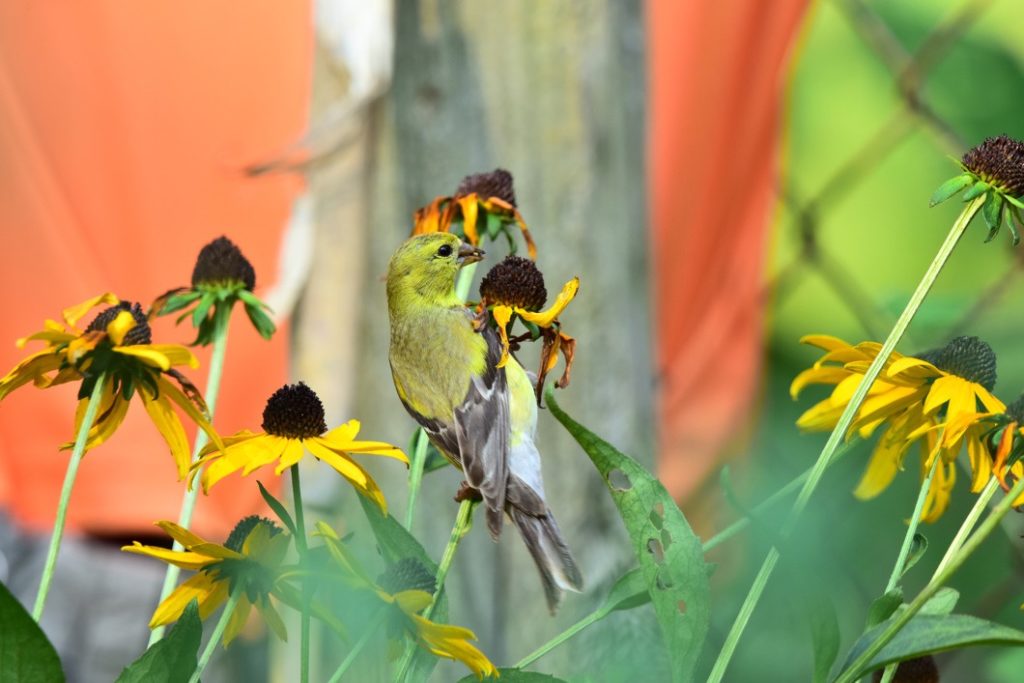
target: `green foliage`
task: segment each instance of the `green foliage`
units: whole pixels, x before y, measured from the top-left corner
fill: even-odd
[[[152,645],[139,659],[124,669],[115,683],[187,683],[197,666],[197,657],[202,635],[202,624],[198,614],[198,603],[194,598],[185,609],[177,622],[166,636]]]
[[[835,608],[829,596],[822,591],[812,590],[805,597],[805,612],[811,635],[814,658],[814,683],[823,683],[828,680],[828,676],[839,651],[840,635],[838,620]]]
[[[919,532],[915,532],[907,558],[901,571],[900,576],[905,576],[908,571],[923,557],[928,547],[928,542],[926,537]]]
[[[500,678],[494,677],[490,677],[484,680],[491,681],[498,681],[501,683],[564,683],[563,679],[560,679],[550,675],[528,671],[512,668],[499,668]],[[478,683],[478,679],[472,674],[459,680],[457,683]]]
[[[578,442],[604,478],[629,534],[659,622],[672,665],[673,681],[691,681],[709,626],[709,595],[708,574],[700,541],[693,533],[683,515],[661,483],[634,460],[614,448],[568,416],[558,405],[550,388],[544,395],[550,411]]]
[[[0,583],[0,683],[62,683],[65,679],[59,658],[54,648],[31,616],[2,583]]]
[[[887,645],[861,670],[854,672],[855,679],[890,663],[911,659],[928,654],[978,645],[1024,645],[1024,631],[1019,630],[967,615],[945,614],[925,614],[919,613],[905,625]],[[852,663],[889,624],[885,622],[874,627],[858,639],[846,657],[844,668]]]

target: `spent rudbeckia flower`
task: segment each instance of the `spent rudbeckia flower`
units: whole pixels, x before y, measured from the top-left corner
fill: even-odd
[[[279,475],[302,459],[307,451],[333,468],[346,479],[363,495],[375,502],[386,512],[386,501],[380,488],[367,471],[352,459],[351,454],[377,455],[391,457],[408,465],[408,459],[400,449],[385,442],[355,440],[361,424],[353,419],[332,430],[327,429],[323,404],[312,389],[301,383],[283,386],[270,397],[263,412],[263,432],[255,433],[245,430],[223,439],[223,447],[211,443],[202,451],[200,458],[193,467],[193,476],[204,466],[201,479],[204,492],[229,474],[241,470],[244,476],[277,460],[275,474]]]
[[[990,392],[995,383],[995,355],[986,343],[974,337],[958,337],[942,348],[914,357],[893,353],[870,388],[852,423],[850,433],[867,438],[884,425],[862,480],[854,491],[859,499],[869,499],[882,492],[902,467],[907,448],[919,439],[922,452],[922,480],[931,469],[933,457],[940,459],[921,519],[934,522],[945,510],[955,479],[955,459],[965,444],[972,468],[972,491],[981,491],[991,474],[992,457],[986,444],[992,416],[1003,412],[1005,406]],[[874,342],[863,342],[855,346],[833,337],[815,335],[801,340],[827,352],[809,369],[798,374],[790,388],[794,398],[809,384],[835,385],[831,395],[802,414],[796,424],[806,432],[833,429],[882,346]]]
[[[524,221],[517,208],[511,173],[503,169],[497,169],[492,172],[469,175],[462,180],[453,196],[438,196],[429,204],[417,210],[414,215],[413,235],[437,232],[448,232],[461,226],[457,233],[473,246],[479,246],[483,230],[492,241],[500,234],[505,234],[512,251],[516,251],[516,243],[509,230],[509,226],[517,226],[523,235],[531,259],[536,259],[536,247]],[[481,212],[484,218],[481,225]]]
[[[960,162],[962,173],[946,181],[935,191],[929,203],[933,206],[963,191],[962,199],[966,202],[985,195],[982,213],[989,230],[986,242],[994,238],[1001,226],[1004,219],[1011,233],[1014,246],[1020,243],[1020,235],[1017,225],[1024,225],[1020,210],[1024,208],[1024,142],[1003,135],[986,138],[982,143],[966,152]]]
[[[255,270],[236,245],[225,236],[221,236],[203,247],[198,255],[191,279],[191,287],[173,289],[159,297],[151,308],[152,314],[165,315],[184,310],[177,320],[178,324],[187,317],[191,317],[193,326],[199,331],[194,345],[207,345],[216,338],[218,331],[227,326],[233,306],[240,301],[254,327],[264,339],[269,339],[275,331],[275,326],[267,314],[269,307],[252,293],[255,287]]]
[[[282,590],[284,573],[282,564],[291,537],[269,520],[254,515],[240,520],[223,545],[208,541],[172,522],[162,521],[156,524],[185,548],[181,551],[135,543],[121,549],[127,552],[149,556],[196,573],[173,591],[157,608],[149,624],[151,629],[176,621],[193,598],[198,601],[200,619],[205,619],[225,603],[232,592],[237,592],[238,602],[223,634],[223,644],[228,645],[241,630],[254,606],[280,640],[288,639],[284,624],[270,597],[288,601]]]
[[[180,345],[152,343],[150,327],[141,307],[106,293],[63,311],[63,324],[48,319],[43,330],[17,341],[20,348],[30,341],[45,341],[46,347],[25,359],[0,380],[0,401],[16,389],[32,381],[40,389],[80,380],[75,424],[76,434],[82,424],[89,399],[99,378],[105,377],[97,419],[90,429],[85,448],[89,450],[109,439],[124,420],[132,397],[138,395],[147,412],[167,443],[182,478],[188,473],[190,455],[186,435],[173,406],[177,406],[218,444],[220,439],[206,418],[206,407],[200,393],[190,381],[173,367],[185,365],[195,369],[199,363],[188,349]],[[102,305],[107,306],[82,330],[77,325],[92,309]]]
[[[437,587],[435,577],[416,558],[404,558],[394,563],[375,581],[368,576],[332,528],[323,522],[318,522],[317,530],[333,560],[342,570],[342,579],[346,584],[374,595],[380,602],[378,609],[383,609],[389,637],[397,642],[407,636],[421,647],[438,656],[463,662],[480,680],[485,676],[501,676],[486,656],[469,641],[477,639],[472,631],[462,627],[434,622],[421,615],[432,603]]]
[[[562,388],[568,387],[575,350],[576,340],[563,332],[558,317],[573,299],[579,288],[579,277],[567,281],[549,309],[541,310],[548,298],[543,276],[533,261],[510,254],[486,273],[480,284],[481,308],[489,308],[502,339],[503,353],[497,367],[504,367],[510,353],[521,341],[543,339],[536,391],[539,404],[546,376],[556,366],[560,351],[566,361],[565,370],[555,386]],[[524,334],[510,339],[508,330],[514,316],[518,317],[529,330]]]

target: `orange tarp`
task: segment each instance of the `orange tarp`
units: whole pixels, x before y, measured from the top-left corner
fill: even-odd
[[[762,348],[763,274],[777,180],[780,121],[786,68],[806,4],[805,0],[781,0],[769,3],[652,0],[647,6],[650,83],[649,168],[653,244],[660,443],[659,474],[669,490],[680,499],[693,492],[715,470],[724,446],[744,428],[757,385]]]
[[[0,372],[5,372],[32,349],[16,350],[13,340],[41,328],[44,318],[58,319],[62,308],[109,289],[122,298],[148,302],[168,288],[188,284],[195,256],[205,243],[224,233],[238,244],[257,269],[257,291],[274,279],[281,235],[300,181],[283,175],[249,179],[239,169],[287,146],[301,135],[306,121],[311,77],[312,25],[309,2],[268,0],[190,3],[155,0],[127,2],[0,2],[0,227],[0,286],[4,303],[0,327]],[[144,529],[156,519],[177,517],[182,492],[169,453],[141,406],[135,405],[118,434],[84,458],[68,519],[72,528],[114,533]],[[68,457],[58,446],[73,437],[74,387],[38,391],[29,385],[0,403],[0,508],[7,508],[23,523],[42,529],[51,525]],[[259,339],[240,310],[231,329],[224,384],[215,423],[223,434],[245,427],[259,429],[264,401],[286,378],[286,328],[269,343]],[[222,534],[242,515],[262,509],[254,478],[226,482],[198,504],[199,533]],[[162,320],[154,332],[155,341],[191,342],[194,332]],[[200,349],[201,370],[187,373],[203,388],[209,353]]]

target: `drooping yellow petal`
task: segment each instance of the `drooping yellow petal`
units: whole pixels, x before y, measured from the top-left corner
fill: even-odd
[[[208,541],[179,525],[167,520],[161,520],[156,524],[176,541],[188,550],[217,559],[242,559],[243,555],[224,546]]]
[[[830,335],[810,334],[800,338],[799,343],[814,346],[826,351],[830,351],[845,348],[852,348],[852,345],[842,339]]]
[[[162,374],[157,376],[157,383],[160,391],[174,402],[205,432],[216,447],[223,450],[225,446],[220,436],[205,417],[197,408],[194,403],[175,386],[164,378]]]
[[[793,399],[798,398],[800,392],[810,384],[837,384],[843,380],[850,376],[850,371],[842,367],[828,366],[812,367],[799,373],[790,386],[790,394]]]
[[[884,434],[877,443],[863,475],[854,492],[854,496],[861,500],[868,500],[877,496],[889,486],[899,470],[903,455],[907,446],[905,441],[897,440],[889,441]]]
[[[0,380],[0,401],[13,391],[27,383],[34,381],[59,368],[62,362],[61,357],[50,350],[46,350],[32,355],[22,361]]]
[[[244,477],[259,468],[276,460],[283,452],[287,443],[286,439],[267,434],[259,434],[237,440],[222,451],[215,451],[201,459],[192,471],[197,472],[199,464],[205,466],[202,477],[202,485],[205,492],[216,483],[228,475],[241,469]]]
[[[992,455],[982,441],[976,428],[966,437],[968,454],[972,472],[972,493],[978,493],[985,487],[992,474]]]
[[[150,345],[138,345],[120,346],[114,349],[115,352],[134,357],[151,366],[165,371],[174,366],[183,365],[188,365],[192,368],[197,368],[199,363],[192,353],[183,347],[170,344],[152,344]]]
[[[253,439],[253,438],[265,436],[265,432],[252,432],[248,430],[241,430],[233,435],[226,437],[222,437],[222,443],[227,447]],[[200,453],[200,457],[204,457],[216,451],[222,450],[216,444],[210,443],[204,447]]]
[[[112,436],[123,422],[129,407],[129,402],[119,392],[113,393],[110,382],[104,386],[96,420],[89,430],[84,450],[89,451],[103,443]],[[76,409],[75,428],[75,434],[79,432],[90,398],[80,400]],[[69,441],[62,444],[61,449],[66,450],[73,448],[74,442]]]
[[[149,624],[150,628],[168,624],[177,620],[190,602],[195,598],[199,604],[199,615],[201,619],[206,619],[226,600],[228,591],[227,582],[217,581],[206,572],[199,572],[191,577],[176,588],[157,608],[153,615]]]
[[[549,327],[577,294],[579,287],[579,277],[574,277],[564,285],[552,306],[542,312],[532,312],[516,307],[515,312],[524,320],[533,323],[543,328]]]
[[[221,560],[190,551],[177,551],[157,546],[148,546],[135,541],[133,545],[121,547],[121,551],[152,557],[187,570],[196,571]]]
[[[314,441],[327,448],[339,453],[358,453],[368,455],[376,455],[394,458],[408,465],[408,459],[402,450],[386,442],[345,440],[340,438],[332,437],[333,432],[329,432],[323,436],[311,438],[306,440],[308,446],[310,442]]]
[[[477,229],[478,213],[478,196],[474,193],[463,197],[459,197],[455,199],[462,211],[463,219],[463,231],[467,241],[473,246],[477,246],[480,241]]]
[[[278,465],[275,468],[275,474],[280,475],[290,467],[298,463],[303,457],[305,452],[304,443],[297,439],[287,439],[284,449],[280,457]]]
[[[503,368],[507,364],[509,357],[509,341],[507,332],[507,328],[513,314],[513,308],[503,305],[495,305],[492,309],[492,313],[500,335],[502,347],[502,355],[497,365],[498,368]]]
[[[411,615],[410,619],[414,622],[416,630],[422,645],[437,655],[463,662],[480,680],[485,676],[499,676],[497,669],[482,652],[469,642],[470,639],[476,640],[475,634],[464,628],[432,622],[418,615]]]
[[[393,595],[394,602],[407,614],[417,614],[428,607],[433,602],[433,598],[431,594],[422,590],[404,590]]]
[[[925,380],[940,377],[943,373],[930,362],[910,356],[905,356],[895,361],[886,369],[885,376],[889,379],[900,382],[912,382],[918,384]]]
[[[287,631],[283,620],[274,606],[272,601],[269,598],[264,600],[260,600],[255,603],[255,606],[265,622],[270,628],[277,638],[283,642],[287,642]]]
[[[136,325],[135,319],[131,312],[126,310],[121,310],[115,317],[106,327],[106,334],[116,347],[121,345],[129,331],[133,329]]]
[[[29,341],[45,341],[51,345],[57,345],[68,342],[78,336],[73,333],[66,331],[64,327],[51,320],[47,320],[44,324],[44,330],[16,340],[16,346],[20,349],[25,347]]]
[[[188,473],[191,463],[191,453],[187,438],[180,420],[165,397],[156,397],[143,385],[139,392],[142,397],[144,406],[157,429],[167,443],[178,470],[179,481],[184,479]]]
[[[222,639],[223,646],[227,647],[242,630],[245,625],[253,605],[243,593],[238,601],[225,629]]]
[[[94,297],[74,306],[64,309],[63,314],[63,318],[69,326],[75,327],[80,319],[86,315],[91,309],[102,304],[109,306],[118,304],[121,301],[112,293],[108,292]]]
[[[369,476],[355,464],[343,451],[339,453],[326,447],[315,439],[309,439],[305,444],[313,455],[326,462],[348,480],[360,487],[365,487]]]

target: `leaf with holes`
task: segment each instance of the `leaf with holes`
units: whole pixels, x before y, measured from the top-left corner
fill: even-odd
[[[550,411],[583,448],[605,480],[632,541],[641,571],[653,604],[671,662],[673,681],[691,681],[709,627],[709,581],[701,544],[672,498],[658,480],[633,459],[617,450],[568,416],[558,405],[550,387],[544,394]]]

